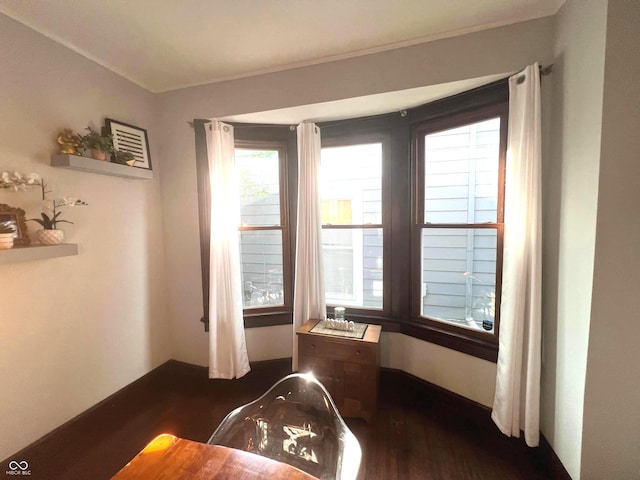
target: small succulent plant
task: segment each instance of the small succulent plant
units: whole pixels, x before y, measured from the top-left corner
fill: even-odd
[[[112,162],[120,164],[133,165],[136,161],[135,157],[132,153],[127,151],[116,150],[112,157]]]

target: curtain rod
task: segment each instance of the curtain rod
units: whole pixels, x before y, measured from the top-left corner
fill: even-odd
[[[249,123],[227,122],[222,122],[237,128],[251,128],[255,127],[264,128],[287,128],[292,131],[296,130],[296,125],[280,124],[263,124]],[[194,121],[187,121],[186,123],[192,128],[194,128]],[[199,120],[205,123],[211,123],[211,120],[205,119],[207,120]]]
[[[277,124],[261,124],[245,123],[227,122],[235,128],[267,127],[280,128],[287,127],[287,125]],[[553,63],[546,66],[540,65],[539,68],[539,72],[541,76],[547,76],[553,73]],[[346,120],[339,120],[334,122],[319,122],[324,123],[323,127],[329,127],[340,124]],[[363,117],[362,120],[370,120],[371,118],[384,116],[385,115],[389,115],[389,113],[386,114],[374,115],[373,116]],[[294,131],[297,127],[294,125],[288,125],[289,130]],[[194,126],[194,122],[186,122],[192,129]],[[204,118],[203,123],[210,123],[210,120]],[[399,112],[402,114],[407,111],[403,110]]]

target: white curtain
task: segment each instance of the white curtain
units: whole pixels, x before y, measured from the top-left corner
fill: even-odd
[[[319,128],[314,123],[302,123],[297,128],[298,156],[298,202],[297,225],[297,243],[295,265],[295,277],[293,323],[293,363],[292,367],[295,372],[298,368],[298,352],[296,330],[304,323],[310,319],[323,319],[326,312],[325,301],[321,229],[321,213],[319,185],[321,145]]]
[[[509,117],[506,172],[504,250],[499,350],[497,368],[496,389],[493,406],[492,419],[505,435],[519,437],[520,429],[524,430],[527,446],[537,446],[539,442],[540,366],[541,358],[541,125],[539,65],[535,63],[509,79]]]
[[[210,176],[211,200],[210,275],[209,340],[209,378],[223,378],[228,379],[242,377],[250,370],[244,332],[238,229],[240,218],[238,183],[234,165],[234,138],[233,127],[218,121],[212,121],[206,128],[207,151]]]

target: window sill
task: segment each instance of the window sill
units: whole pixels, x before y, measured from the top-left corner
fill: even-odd
[[[395,322],[399,327],[399,332],[412,337],[426,341],[495,363],[497,363],[498,353],[498,346],[495,340],[487,338],[483,338],[468,333],[462,329],[455,329],[455,331],[430,325],[423,322],[413,321]]]
[[[247,313],[245,310],[244,315],[244,324],[245,328],[255,328],[273,326],[292,324],[293,320],[292,312],[288,311],[281,312],[257,313]]]
[[[451,327],[429,324],[424,321],[397,320],[384,316],[369,315],[352,313],[348,315],[349,319],[357,322],[377,324],[383,326],[383,331],[399,333],[448,348],[463,353],[495,363],[497,362],[498,352],[497,339],[484,338],[467,332],[461,329],[456,329]],[[254,328],[293,324],[292,312],[281,312],[244,314],[244,328]]]
[[[391,332],[400,333],[454,350],[495,363],[497,362],[498,350],[497,338],[492,338],[485,334],[480,334],[460,328],[425,319],[417,320],[406,320],[386,316],[383,312],[369,313],[354,311],[347,311],[347,318],[356,322],[377,324],[382,326],[384,332]]]
[[[387,317],[383,315],[352,314],[347,315],[349,319],[357,322],[378,324],[382,326],[384,332],[392,332],[399,333],[432,343],[495,363],[497,362],[498,348],[497,340],[484,335],[473,334],[462,329],[440,324],[432,321],[422,320],[403,320]]]

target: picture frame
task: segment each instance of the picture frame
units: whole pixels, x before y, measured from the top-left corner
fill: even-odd
[[[135,158],[135,162],[133,167],[152,170],[147,131],[145,129],[116,120],[107,118],[105,120],[105,128],[107,133],[113,135],[113,143],[115,150],[125,151],[133,154]]]
[[[26,222],[25,211],[19,208],[15,208],[5,204],[0,204],[0,224],[10,226],[14,228],[14,246],[29,246],[30,244]]]

